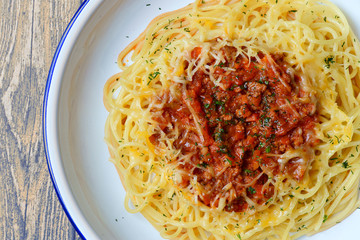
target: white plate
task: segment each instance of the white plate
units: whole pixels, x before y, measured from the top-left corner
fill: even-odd
[[[81,236],[86,239],[161,239],[160,235],[145,219],[141,214],[130,214],[126,212],[123,205],[125,194],[114,166],[108,160],[109,154],[104,140],[104,126],[107,114],[102,102],[102,92],[105,81],[119,70],[115,62],[120,51],[143,31],[152,18],[164,12],[177,9],[188,4],[192,0],[85,0],[70,23],[60,43],[52,63],[45,92],[43,121],[45,146],[49,169],[57,193],[67,215]],[[360,211],[358,210],[341,223],[326,231],[305,239],[314,240],[359,239],[360,231],[358,224],[360,220]],[[360,34],[360,0],[333,0],[346,14],[355,32]]]

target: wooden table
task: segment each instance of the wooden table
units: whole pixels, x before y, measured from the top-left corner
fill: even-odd
[[[82,2],[81,0],[0,0],[0,155],[0,239],[80,239],[61,207],[48,172],[44,151],[42,131],[42,107],[48,71],[58,43],[68,23]]]

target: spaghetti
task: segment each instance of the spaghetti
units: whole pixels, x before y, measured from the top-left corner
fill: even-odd
[[[105,128],[105,135],[112,161],[116,167],[126,191],[125,207],[131,213],[141,212],[166,239],[295,239],[303,235],[310,235],[329,228],[349,215],[359,206],[360,156],[359,150],[360,140],[360,45],[340,10],[329,1],[279,0],[199,0],[179,10],[164,14],[154,19],[140,36],[119,54],[118,63],[122,71],[109,79],[104,88],[104,103],[109,113]],[[125,60],[131,56],[131,64]]]

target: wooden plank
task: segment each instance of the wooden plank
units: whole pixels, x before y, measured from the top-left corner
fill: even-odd
[[[80,239],[64,213],[55,192],[49,175],[45,157],[42,136],[42,104],[47,75],[54,52],[65,28],[82,1],[78,0],[47,1],[43,0],[7,0],[0,2],[0,158],[0,239]]]

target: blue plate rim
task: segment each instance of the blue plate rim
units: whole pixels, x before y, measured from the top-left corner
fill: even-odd
[[[67,26],[60,40],[51,63],[46,83],[43,102],[42,116],[43,144],[44,144],[45,156],[52,183],[55,189],[55,191],[62,207],[72,225],[82,239],[86,239],[84,235],[76,224],[71,214],[68,210],[62,197],[57,183],[55,178],[52,166],[49,153],[49,149],[47,133],[48,132],[47,127],[47,118],[48,120],[47,111],[48,101],[49,97],[49,93],[52,81],[54,70],[58,60],[59,55],[66,40],[68,35],[72,28],[74,24],[87,5],[91,0],[84,0],[79,7],[75,13]]]

